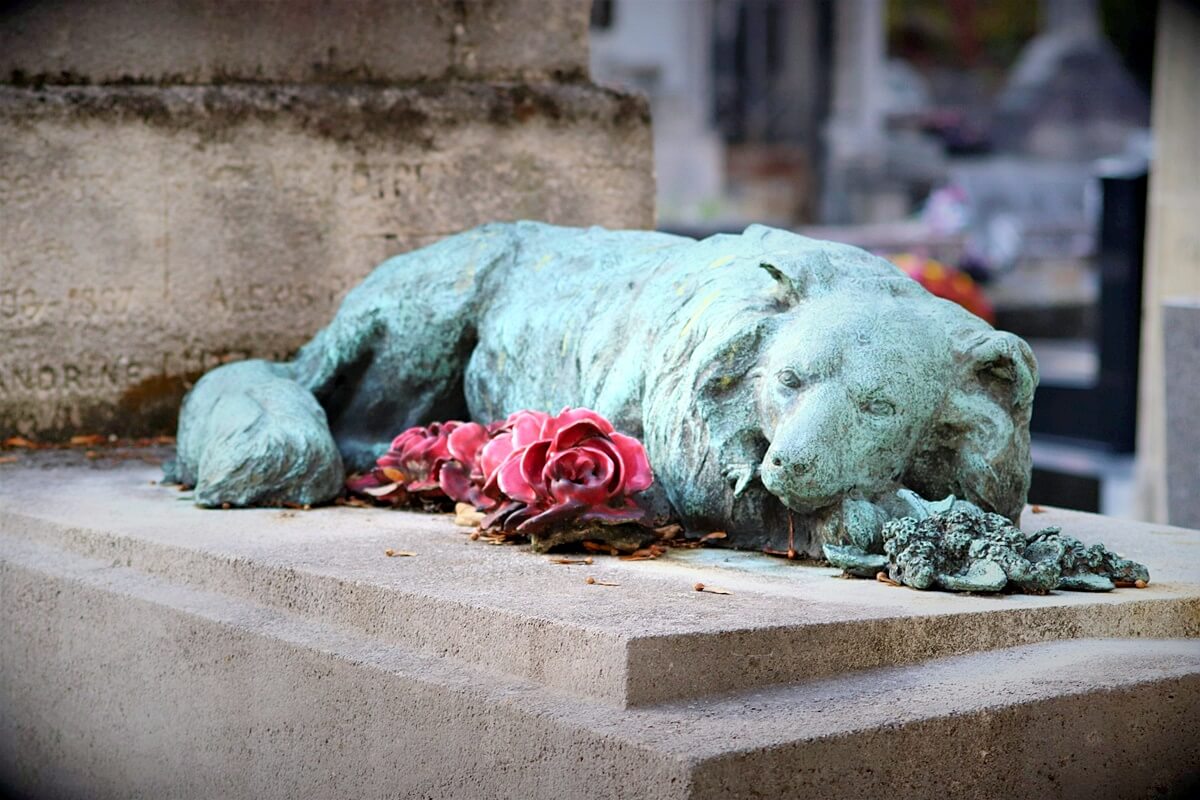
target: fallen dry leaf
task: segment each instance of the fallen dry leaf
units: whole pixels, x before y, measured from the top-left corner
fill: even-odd
[[[694,591],[722,595],[730,595],[733,593],[724,589],[714,587],[710,587],[698,582],[693,587]]]
[[[661,539],[674,539],[682,535],[684,531],[681,525],[677,524],[670,524],[655,529],[656,535]]]
[[[629,554],[621,556],[619,560],[630,561],[650,560],[658,558],[666,552],[667,548],[656,544],[648,547],[636,550]]]
[[[790,560],[794,560],[798,558],[799,554],[795,549],[790,549],[786,551],[776,550],[768,548],[763,548],[761,552],[766,554],[786,557]]]
[[[619,555],[620,551],[615,547],[608,544],[586,540],[582,542],[582,546],[587,550],[598,553],[604,553],[610,555]]]
[[[412,557],[417,555],[415,552],[399,551],[390,548],[384,551],[387,557]]]
[[[15,436],[4,439],[3,446],[11,448],[20,448],[33,449],[39,447],[38,444],[22,436]]]
[[[890,577],[885,571],[881,571],[876,574],[876,580],[890,586],[901,586],[902,584],[890,578]]]
[[[723,539],[727,537],[726,531],[714,531],[707,534],[700,539],[701,542],[718,539]]]
[[[598,580],[591,576],[589,576],[585,579],[585,583],[589,585],[610,586],[619,586],[620,584],[612,582],[602,581]]]
[[[1141,589],[1145,588],[1148,584],[1146,581],[1139,579],[1135,581],[1114,581],[1114,586],[1118,588],[1134,588]]]
[[[1040,505],[1031,505],[1031,513],[1037,514],[1046,513],[1047,509]]]
[[[478,511],[474,506],[468,503],[457,503],[455,507],[454,518],[454,524],[464,527],[478,527],[486,515],[482,512]]]
[[[73,446],[92,446],[102,444],[110,440],[102,434],[91,434],[89,435],[78,435],[70,437],[69,444]]]
[[[340,497],[335,500],[335,505],[362,508],[372,508],[373,506],[367,501],[357,496],[352,495],[347,497]]]
[[[0,464],[14,463],[18,461],[18,456],[4,456],[0,458]]]
[[[562,557],[557,557],[549,559],[551,563],[565,565],[592,565],[594,562],[593,558],[589,557],[577,559]]]

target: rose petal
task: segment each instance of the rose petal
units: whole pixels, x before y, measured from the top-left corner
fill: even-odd
[[[480,453],[479,464],[485,483],[491,481],[495,476],[499,468],[512,454],[515,449],[511,432],[506,432],[499,434],[488,442]]]
[[[548,443],[536,443],[527,448],[513,452],[510,456],[499,468],[496,473],[497,483],[502,493],[510,498],[529,504],[537,503],[541,494],[533,483],[540,477],[542,461],[543,463]],[[534,481],[530,480],[523,466],[527,458],[531,467],[537,466],[536,471],[531,473],[534,477]]]
[[[369,488],[375,488],[386,483],[378,478],[374,472],[370,472],[365,474],[351,477],[347,479],[345,484],[347,489],[354,493],[362,493]]]
[[[498,525],[502,528],[507,518],[513,514],[525,508],[524,504],[514,501],[509,500],[499,504],[489,513],[484,517],[480,524],[482,529],[487,529]]]
[[[480,492],[478,487],[472,480],[466,468],[457,461],[448,461],[443,464],[439,472],[438,485],[446,496],[457,502],[464,502],[479,507]]]
[[[580,419],[560,429],[553,438],[552,448],[555,452],[566,450],[576,445],[582,440],[593,437],[602,438],[606,437],[607,433],[603,428],[590,419]]]
[[[622,491],[629,494],[643,491],[653,483],[653,474],[643,445],[635,438],[618,433],[612,433],[609,437],[616,449],[622,465]]]
[[[639,523],[644,521],[646,517],[646,511],[629,502],[625,507],[615,508],[605,505],[593,506],[577,518],[579,522],[598,522],[604,524],[616,524]]]
[[[466,467],[468,471],[476,465],[481,451],[490,439],[487,429],[478,423],[470,422],[459,426],[448,436],[447,445],[450,456]]]
[[[583,420],[590,421],[606,435],[615,431],[611,422],[595,411],[585,408],[573,408],[567,407],[562,410],[555,418],[559,431],[576,422]]]
[[[526,535],[536,534],[551,527],[565,527],[575,521],[587,507],[581,503],[570,502],[554,505],[540,512],[521,521],[515,528],[517,532]]]
[[[543,499],[547,494],[544,473],[546,461],[549,453],[549,442],[543,440],[535,443],[525,449],[520,460],[520,469],[523,480]]]
[[[521,411],[509,416],[509,422],[511,426],[514,445],[514,449],[520,449],[526,447],[543,438],[548,438],[543,435],[543,427],[552,419],[546,413],[534,411]]]
[[[608,502],[613,494],[612,477],[615,466],[613,459],[598,450],[584,451],[577,449],[554,455],[543,470],[543,479],[555,501],[560,503],[570,501],[588,505]],[[581,473],[576,468],[586,462],[591,462],[593,468]]]

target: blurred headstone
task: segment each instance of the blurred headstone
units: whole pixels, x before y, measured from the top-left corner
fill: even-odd
[[[1149,126],[1149,99],[1122,62],[1118,52],[1101,34],[1096,0],[1043,0],[1046,28],[1027,44],[1010,73],[1007,85],[998,100],[994,135],[1000,149],[1041,157],[1072,160],[1085,160],[1123,152],[1131,135]]]

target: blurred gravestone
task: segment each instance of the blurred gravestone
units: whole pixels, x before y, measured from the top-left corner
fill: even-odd
[[[1197,416],[1200,411],[1200,299],[1176,299],[1163,301],[1163,323],[1165,370],[1166,429],[1169,433],[1166,446],[1168,523],[1173,525],[1196,528],[1200,526],[1200,427]]]
[[[998,99],[994,134],[1001,149],[1044,158],[1081,161],[1123,152],[1132,134],[1149,127],[1149,99],[1121,60],[1119,53],[1101,32],[1097,0],[1046,0],[1043,6],[1046,28],[1025,46]]]
[[[279,358],[292,351],[330,318],[343,293],[384,258],[486,221],[534,218],[565,224],[644,228],[653,224],[653,184],[648,113],[641,99],[595,86],[587,80],[588,2],[437,0],[253,3],[222,0],[139,2],[132,0],[47,0],[0,5],[0,335],[0,436],[64,437],[80,431],[146,434],[172,431],[178,402],[191,379],[218,363],[251,356]]]

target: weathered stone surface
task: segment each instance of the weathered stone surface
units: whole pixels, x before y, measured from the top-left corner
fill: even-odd
[[[642,101],[585,84],[446,84],[402,89],[358,87],[0,87],[0,339],[0,438],[16,433],[46,438],[99,430],[135,434],[172,432],[179,400],[189,382],[217,364],[246,357],[285,358],[329,319],[342,295],[384,258],[487,220],[537,217],[562,223],[641,227],[653,222],[653,187],[648,120]]]
[[[41,458],[22,457],[31,467],[0,465],[0,785],[37,797],[355,796],[498,797],[996,797],[1125,797],[1185,791],[1200,769],[1200,596],[1194,554],[1200,533],[1053,510],[1024,520],[1027,527],[1052,523],[1088,540],[1103,539],[1149,564],[1157,576],[1150,588],[1107,594],[991,597],[936,595],[836,577],[836,571],[731,551],[678,551],[651,563],[598,558],[592,566],[566,567],[521,549],[472,543],[444,517],[374,510],[208,512],[178,501],[178,493],[150,484],[153,468],[43,468]],[[694,592],[697,580],[733,591],[729,596]],[[418,554],[387,559],[388,547]],[[587,585],[586,574],[618,586]]]
[[[307,0],[272,2],[233,0],[41,0],[0,4],[0,83],[141,83],[198,84],[254,81],[317,83],[367,82],[390,83],[453,77],[530,78],[586,74],[589,0],[399,0],[340,0],[336,3]]]
[[[1162,312],[1165,366],[1164,373],[1164,398],[1166,413],[1166,429],[1171,432],[1166,445],[1166,489],[1168,520],[1173,525],[1200,527],[1200,428],[1197,424],[1200,411],[1200,300],[1175,298],[1163,303]]]
[[[1154,579],[1147,589],[1121,589],[1105,594],[1064,592],[997,597],[940,595],[839,578],[840,571],[769,556],[716,549],[676,550],[656,561],[630,562],[599,556],[592,566],[565,567],[521,548],[474,543],[447,516],[373,509],[207,511],[184,501],[191,497],[151,483],[158,471],[143,465],[118,469],[39,468],[42,459],[25,456],[16,464],[0,465],[0,533],[12,533],[176,582],[286,610],[432,654],[451,654],[477,666],[621,705],[637,705],[831,676],[845,671],[919,662],[924,659],[1067,638],[1200,636],[1200,566],[1191,552],[1200,546],[1200,533],[1064,511],[1024,515],[1027,530],[1054,524],[1087,542],[1100,541],[1148,565]],[[695,582],[733,591],[729,597],[696,593]],[[417,553],[411,558],[386,558],[386,548]],[[620,586],[585,585],[587,575]]]

